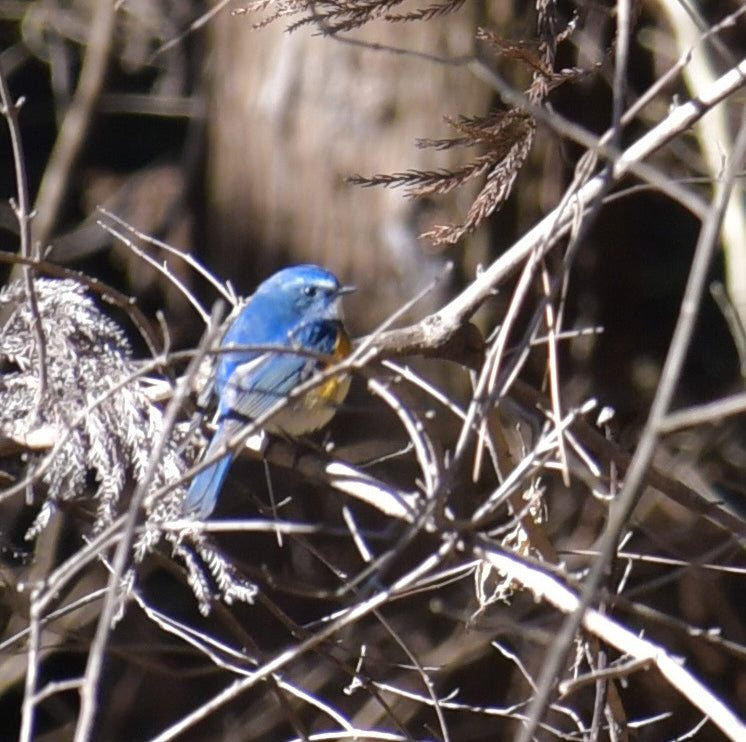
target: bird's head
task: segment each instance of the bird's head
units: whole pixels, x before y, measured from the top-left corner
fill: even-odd
[[[298,265],[278,271],[257,288],[255,295],[270,299],[276,306],[285,305],[288,311],[305,320],[321,319],[337,319],[341,317],[340,297],[355,290],[353,286],[343,286],[333,274],[316,265]]]

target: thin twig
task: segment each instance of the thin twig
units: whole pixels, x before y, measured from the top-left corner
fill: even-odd
[[[131,552],[131,545],[141,506],[155,473],[167,441],[191,387],[191,377],[196,374],[204,355],[214,342],[220,327],[217,316],[213,316],[196,354],[191,361],[186,374],[177,385],[173,397],[166,410],[162,429],[150,455],[146,475],[140,480],[131,500],[114,557],[107,591],[95,635],[90,646],[83,682],[80,691],[81,705],[74,737],[75,742],[87,742],[91,738],[97,706],[98,686],[103,667],[104,653],[111,630],[111,623],[117,609],[119,587]]]
[[[592,634],[638,662],[640,668],[651,662],[655,665],[667,682],[699,709],[734,742],[746,739],[746,725],[704,684],[700,681],[663,647],[639,636],[597,610],[582,607],[583,599],[566,587],[562,582],[539,567],[532,566],[516,555],[509,555],[496,550],[492,544],[482,541],[475,549],[475,553],[488,561],[511,579],[517,581],[539,599],[545,600],[568,616],[580,612],[583,627]],[[526,715],[527,722],[523,729],[534,727],[533,702]],[[537,694],[541,692],[541,679],[537,685]]]
[[[13,206],[19,226],[20,246],[20,255],[25,259],[38,258],[38,250],[34,250],[31,241],[31,216],[27,176],[18,115],[18,111],[23,101],[13,101],[3,70],[0,67],[0,107],[8,123],[16,178],[17,201]],[[34,415],[38,420],[47,389],[47,375],[46,344],[33,281],[33,267],[27,264],[22,269],[27,298],[32,318],[32,325],[36,340],[39,383],[36,398]]]
[[[98,0],[92,5],[93,15],[90,23],[86,49],[77,88],[63,119],[55,144],[40,185],[35,205],[36,216],[33,227],[33,241],[43,247],[48,241],[53,231],[71,179],[71,171],[82,149],[105,80],[113,38],[116,13],[116,0]]]
[[[150,740],[150,742],[166,742],[174,738],[266,678],[280,671],[297,658],[301,657],[341,631],[384,605],[399,593],[404,591],[429,573],[455,549],[456,543],[454,539],[447,539],[435,553],[431,554],[401,577],[392,587],[380,590],[369,599],[358,603],[342,612],[334,619],[323,625],[320,629],[298,644],[278,653],[249,677],[235,681],[208,701]]]
[[[597,546],[599,554],[593,563],[583,586],[578,605],[568,615],[546,658],[538,684],[538,689],[529,711],[529,722],[522,731],[521,742],[528,742],[547,706],[559,672],[575,635],[598,591],[617,546],[619,537],[637,500],[660,435],[660,427],[666,416],[679,378],[696,320],[713,253],[717,246],[723,217],[729,201],[735,177],[746,151],[746,115],[742,122],[734,150],[723,180],[719,183],[711,210],[702,227],[682,302],[678,320],[647,421],[619,495],[612,504],[607,524]]]

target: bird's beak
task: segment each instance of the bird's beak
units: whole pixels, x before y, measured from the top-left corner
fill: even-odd
[[[340,286],[337,292],[337,295],[340,296],[347,294],[352,293],[356,291],[356,286],[348,285]]]

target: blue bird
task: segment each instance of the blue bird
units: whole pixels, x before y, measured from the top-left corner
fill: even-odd
[[[342,285],[334,275],[316,265],[300,265],[281,270],[260,284],[228,329],[221,342],[221,349],[238,348],[235,352],[222,352],[219,357],[215,380],[215,393],[218,399],[217,428],[203,456],[203,460],[214,457],[242,428],[266,414],[286,398],[293,389],[349,354],[352,345],[342,323],[341,297],[355,288]],[[332,376],[301,396],[280,407],[261,427],[268,432],[297,436],[319,429],[328,423],[347,394],[350,382],[349,375]],[[183,512],[192,517],[206,520],[214,509],[220,489],[236,452],[230,451],[194,477],[184,501]],[[270,350],[269,346],[287,349],[287,352]]]

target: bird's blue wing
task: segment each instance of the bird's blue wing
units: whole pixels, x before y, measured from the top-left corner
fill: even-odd
[[[300,382],[308,359],[292,354],[267,353],[235,367],[221,394],[219,410],[221,417],[231,417],[242,420],[247,423],[262,416],[282,399]]]
[[[322,321],[303,324],[287,340],[293,347],[307,351],[293,352],[289,346],[288,352],[268,352],[256,355],[235,366],[230,376],[223,387],[220,399],[220,415],[241,418],[246,422],[263,416],[289,394],[294,388],[308,379],[324,365],[319,356],[329,355],[334,351],[338,329],[336,323]]]
[[[261,356],[261,351],[252,351],[248,349],[252,346],[267,345],[273,341],[268,340],[266,330],[262,332],[262,327],[251,321],[249,308],[250,302],[236,318],[228,329],[221,342],[221,352],[218,358],[215,381],[215,393],[220,397],[228,380],[238,366]],[[245,349],[237,351],[225,351],[232,346]]]
[[[309,358],[295,354],[265,353],[233,367],[233,372],[223,387],[220,398],[218,427],[202,457],[203,460],[214,457],[243,426],[267,413],[280,400],[286,397],[290,390],[300,382]],[[212,514],[225,477],[236,453],[230,451],[195,476],[185,498],[183,511],[199,519],[206,519]]]

